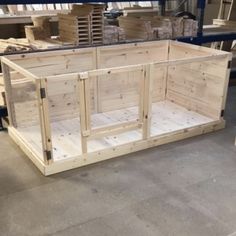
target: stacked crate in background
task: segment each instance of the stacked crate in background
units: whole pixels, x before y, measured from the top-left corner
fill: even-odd
[[[92,42],[91,42],[93,45],[98,44],[102,44],[103,42],[104,28],[104,24],[103,13],[105,6],[101,4],[93,4],[93,11],[91,15],[91,38]]]
[[[58,14],[59,30],[60,40],[63,41],[67,42],[71,42],[77,45],[90,45],[91,40],[90,31],[90,19],[93,8],[92,6],[78,5],[73,5],[73,8],[69,14]]]
[[[77,45],[85,45],[102,44],[103,36],[103,15],[104,5],[98,4],[85,4],[81,5],[74,5],[70,13],[68,14],[58,14],[59,28],[59,33],[61,41],[71,42]]]

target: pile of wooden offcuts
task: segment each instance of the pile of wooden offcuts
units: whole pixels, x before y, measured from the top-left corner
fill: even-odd
[[[25,26],[25,30],[26,38],[31,42],[36,40],[40,40],[50,38],[51,36],[50,21],[50,17],[46,16],[32,16],[33,26]]]
[[[125,42],[126,40],[124,29],[116,26],[110,25],[106,25],[104,29],[104,36],[103,43],[106,44],[111,44],[121,42]]]
[[[124,29],[125,34],[127,39],[142,39],[146,40],[159,39],[172,39],[185,36],[197,36],[197,21],[190,19],[185,19],[181,17],[165,17],[155,16],[151,17],[147,16],[139,17],[121,16],[123,17],[119,17],[119,26]]]
[[[28,41],[27,39],[19,39],[11,38],[6,40],[2,39],[0,41],[0,53],[12,53],[20,51],[31,51],[36,49],[35,46],[31,45]]]
[[[58,14],[60,40],[67,42],[71,42],[77,45],[94,45],[103,43],[104,23],[103,13],[105,6],[102,4],[84,4],[82,5],[73,5],[71,12],[67,14]]]

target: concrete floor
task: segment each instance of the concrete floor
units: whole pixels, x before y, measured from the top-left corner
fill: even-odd
[[[230,89],[226,112],[227,128],[217,132],[166,145],[97,164],[59,174],[49,177],[43,177],[36,168],[10,139],[6,133],[0,132],[0,236],[44,236],[48,235],[59,236],[134,236],[223,236],[236,235],[236,149],[234,145],[236,118],[236,87]]]

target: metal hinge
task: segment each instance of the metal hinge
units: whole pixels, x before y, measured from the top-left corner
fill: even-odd
[[[228,69],[232,68],[231,67],[232,61],[228,61]]]
[[[41,99],[46,98],[46,92],[45,88],[40,88],[40,95]]]
[[[45,150],[47,162],[48,161],[52,159],[52,156],[51,151]]]
[[[224,115],[224,110],[221,110],[221,117],[225,116]]]

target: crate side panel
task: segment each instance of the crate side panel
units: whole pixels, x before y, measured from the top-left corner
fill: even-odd
[[[98,48],[98,68],[107,68],[119,66],[125,66],[130,65],[150,63],[156,61],[162,61],[167,59],[168,45],[168,41],[161,42],[150,42],[142,44],[121,45],[109,47],[102,47]],[[108,111],[116,108],[117,109],[126,108],[130,106],[136,106],[139,100],[137,90],[140,86],[140,80],[136,79],[141,75],[135,72],[127,72],[109,76],[109,80],[105,80],[101,78],[98,78],[98,89],[100,92],[101,97],[99,97],[101,105],[103,111]],[[157,66],[154,68],[153,91],[153,100],[157,102],[165,99],[165,95],[166,83],[165,84],[166,68],[164,67],[161,68]]]
[[[168,48],[168,41],[157,41],[155,42],[148,42],[131,44],[127,44],[108,46],[98,47],[99,55],[98,68],[105,68],[131,65],[148,63],[150,62],[166,60],[168,55],[167,56]]]
[[[78,84],[78,80],[76,79],[72,79],[68,80],[66,79],[57,81],[55,80],[50,81],[50,78],[48,81],[48,92],[49,108],[49,112],[50,118],[52,122],[61,120],[65,119],[78,118],[79,116],[79,103]],[[96,103],[95,98],[95,87],[93,83],[91,83],[90,90],[91,109],[93,113],[95,110]]]
[[[189,109],[195,111],[212,118],[219,118],[221,114],[222,110],[222,104],[226,94],[225,88],[228,83],[227,71],[228,59],[227,57],[224,59],[214,59],[209,61],[186,64],[185,65],[171,66],[169,67],[167,85],[167,99],[168,99]]]
[[[47,76],[65,74],[69,73],[80,72],[95,69],[96,67],[95,48],[90,50],[82,51],[76,50],[76,52],[72,54],[73,53],[67,53],[65,52],[60,55],[52,52],[50,56],[46,56],[39,54],[36,56],[14,61],[18,65],[29,71],[37,76]]]
[[[43,155],[42,140],[40,122],[38,95],[35,82],[26,78],[18,73],[12,70],[10,73],[11,77],[11,95],[12,107],[14,122],[14,127],[19,133],[25,141],[29,147],[33,149],[37,154],[38,158],[43,162]]]
[[[205,56],[216,55],[229,55],[229,53],[225,51],[218,50],[202,46],[190,44],[185,43],[177,41],[171,40],[170,41],[170,52],[174,58],[176,55],[176,54],[180,53],[180,55],[184,56],[185,53],[186,55],[186,51],[188,55],[196,56],[207,55]],[[180,60],[180,57],[179,58]]]

